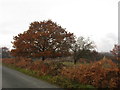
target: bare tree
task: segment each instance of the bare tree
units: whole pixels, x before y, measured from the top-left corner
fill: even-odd
[[[72,44],[72,48],[71,48],[73,52],[74,62],[75,65],[77,61],[77,60],[82,57],[84,57],[90,54],[91,52],[89,51],[94,50],[95,47],[94,42],[89,39],[90,38],[85,39],[85,38],[81,36],[82,37],[78,37],[78,38],[74,44]]]

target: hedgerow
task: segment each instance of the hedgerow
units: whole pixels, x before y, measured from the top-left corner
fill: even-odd
[[[60,86],[69,88],[69,87],[73,88],[78,87],[78,88],[81,86],[77,85],[79,86],[71,85],[75,83],[71,83],[74,81],[84,85],[91,85],[98,88],[116,88],[120,87],[120,69],[117,65],[116,63],[112,62],[112,60],[106,59],[101,60],[91,63],[87,64],[83,64],[70,66],[66,66],[62,63],[57,61],[52,61],[48,60],[42,61],[40,60],[32,61],[32,59],[24,58],[9,58],[7,59],[2,59],[3,63],[11,65],[28,70],[29,71],[34,72],[36,76],[51,76],[53,77],[49,80],[53,83],[57,82]]]
[[[75,80],[81,83],[86,84],[92,85],[99,88],[115,88],[120,87],[120,68],[117,67],[117,64],[113,63],[111,60],[105,59],[106,60],[102,60],[89,64],[90,65],[80,64],[79,66],[77,65],[78,66],[68,67],[64,67],[61,72],[61,74],[68,78],[72,80]]]

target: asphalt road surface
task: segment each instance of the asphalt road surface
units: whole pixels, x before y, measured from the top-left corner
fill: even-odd
[[[2,88],[60,88],[56,86],[48,83],[44,81],[40,80],[37,79],[30,76],[28,76],[22,73],[6,67],[4,65],[2,68]]]

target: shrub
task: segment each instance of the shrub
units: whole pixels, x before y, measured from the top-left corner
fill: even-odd
[[[6,58],[2,59],[2,62],[8,64],[15,64],[17,62],[16,59],[12,58]]]
[[[50,75],[54,76],[59,74],[61,69],[63,66],[63,64],[58,62],[59,61],[48,61],[50,60],[43,61],[37,60],[33,62],[30,62],[30,60],[26,60],[24,59],[15,64],[19,67],[25,68],[36,71],[37,73],[38,71],[38,75]]]
[[[57,61],[52,61],[48,63],[45,63],[49,66],[49,70],[48,74],[54,76],[59,75],[61,71],[61,70],[63,67],[64,66],[63,63],[61,63]]]
[[[18,62],[14,64],[18,67],[23,68],[27,68],[32,65],[32,60],[28,58],[17,58],[15,59],[19,61]]]
[[[119,87],[120,83],[120,69],[116,67],[118,66],[110,60],[101,60],[97,62],[95,62],[93,63],[88,65],[84,64],[82,64],[78,66],[68,67],[64,67],[61,72],[61,74],[70,79],[73,80],[77,81],[83,84],[94,85],[92,86],[104,88],[111,87],[109,88],[114,87]]]

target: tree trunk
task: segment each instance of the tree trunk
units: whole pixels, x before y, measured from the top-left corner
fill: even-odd
[[[75,50],[74,53],[74,57],[73,55],[74,59],[74,64],[78,63],[77,62],[77,54]]]
[[[45,59],[44,55],[43,57],[42,55],[42,61],[46,60]]]
[[[74,60],[74,64],[76,64],[77,60],[75,58]]]

